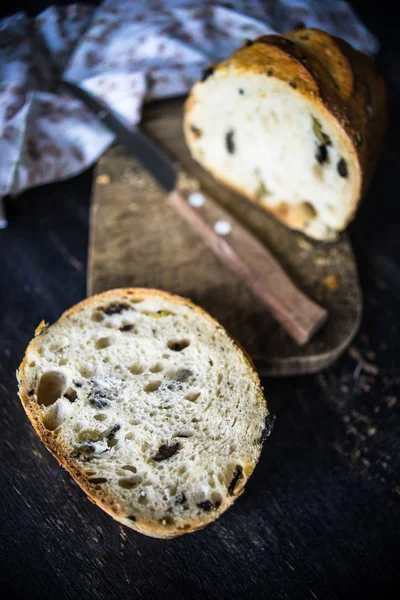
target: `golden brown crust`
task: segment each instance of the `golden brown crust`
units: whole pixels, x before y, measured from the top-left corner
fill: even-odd
[[[375,165],[380,153],[387,122],[385,83],[379,75],[371,58],[355,50],[344,41],[318,29],[302,29],[282,35],[265,35],[239,49],[229,58],[216,67],[217,71],[227,70],[232,66],[239,70],[272,76],[288,83],[299,93],[307,97],[332,123],[346,146],[355,170],[355,191],[352,204],[352,210],[345,226],[352,220],[362,196],[366,193]],[[289,212],[282,207],[273,209],[261,204],[264,209],[274,213],[276,217],[290,227],[297,228]],[[185,115],[189,114],[195,102],[193,92],[186,102]],[[254,201],[247,191],[233,186],[236,190]],[[191,133],[186,126],[186,138],[191,142]]]
[[[206,513],[191,522],[190,527],[186,525],[180,528],[161,525],[155,522],[131,521],[112,496],[99,489],[96,485],[89,482],[83,468],[74,461],[70,459],[69,454],[57,440],[57,434],[48,430],[43,425],[40,409],[34,398],[29,396],[29,391],[25,384],[25,370],[27,363],[29,351],[41,342],[38,338],[48,327],[43,320],[36,329],[35,336],[27,347],[24,358],[17,372],[17,377],[19,384],[19,396],[27,415],[39,437],[47,448],[70,474],[87,495],[91,501],[99,506],[116,520],[133,529],[148,536],[168,539],[199,530],[209,523],[218,518],[235,500],[244,491],[244,487],[254,468],[253,464],[245,465],[243,472],[244,476],[234,495],[224,498],[219,508],[211,513]],[[118,299],[123,295],[130,295],[134,298],[145,298],[157,296],[176,303],[190,306],[193,310],[205,317],[216,327],[223,328],[220,324],[203,309],[186,298],[163,291],[149,288],[122,288],[108,291],[86,299],[80,302],[64,312],[59,319],[63,319],[87,307],[97,303],[99,299]],[[259,389],[258,399],[265,407],[265,401],[259,378],[251,358],[238,342],[232,338],[233,343],[242,351],[249,368],[249,375]]]

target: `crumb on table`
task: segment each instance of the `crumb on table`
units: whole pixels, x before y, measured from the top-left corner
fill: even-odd
[[[331,291],[338,289],[340,282],[339,278],[335,275],[330,275],[326,277],[325,277],[323,281],[324,284],[327,289]]]

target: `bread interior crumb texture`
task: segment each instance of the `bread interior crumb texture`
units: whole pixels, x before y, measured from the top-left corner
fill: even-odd
[[[247,358],[221,326],[191,303],[166,294],[122,290],[95,297],[62,316],[60,320],[40,333],[30,344],[20,376],[20,392],[32,419],[40,422],[53,439],[52,451],[77,473],[79,484],[125,524],[150,524],[182,531],[190,529],[196,520],[206,522],[227,508],[242,490],[259,457],[267,410],[258,378]]]
[[[311,105],[309,99],[288,83],[266,73],[258,74],[230,65],[223,69],[218,69],[204,81],[194,87],[185,119],[185,134],[194,158],[217,177],[274,213],[290,226],[318,239],[334,239],[337,231],[343,230],[353,210],[360,183],[357,162],[350,141],[324,107],[316,104]]]

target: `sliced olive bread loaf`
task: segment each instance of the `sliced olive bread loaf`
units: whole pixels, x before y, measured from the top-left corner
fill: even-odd
[[[305,29],[282,35],[267,35],[248,43],[219,65],[208,67],[201,82],[195,84],[186,103],[184,123],[185,136],[193,157],[216,177],[272,213],[288,226],[319,240],[335,239],[353,217],[361,197],[365,192],[380,150],[386,122],[385,86],[370,58],[356,51],[345,42],[317,29]]]
[[[70,309],[52,326],[40,325],[29,346],[18,373],[20,397],[28,416],[41,439],[93,501],[120,522],[141,532],[156,537],[169,538],[199,529],[215,519],[230,506],[243,489],[259,458],[263,442],[270,431],[272,419],[268,412],[259,379],[249,358],[212,317],[186,299],[152,289],[118,289],[89,298]]]

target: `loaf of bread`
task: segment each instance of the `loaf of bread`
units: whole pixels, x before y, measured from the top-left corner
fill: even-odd
[[[241,493],[259,458],[263,443],[270,431],[273,420],[267,409],[259,379],[249,358],[212,317],[186,299],[151,289],[121,289],[106,292],[83,301],[69,310],[52,326],[40,325],[26,352],[18,373],[19,394],[27,414],[40,438],[92,500],[120,522],[149,536],[169,538],[200,529],[223,513]]]
[[[186,103],[184,122],[185,138],[194,158],[217,178],[273,214],[288,226],[319,240],[332,240],[343,230],[353,217],[362,196],[365,192],[379,154],[386,123],[385,87],[370,58],[355,50],[345,42],[317,29],[303,29],[283,35],[267,35],[248,43],[219,65],[209,66],[201,81],[195,84]]]

